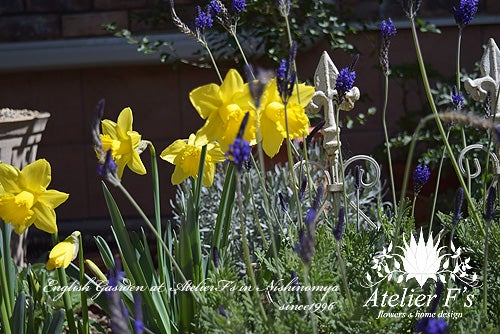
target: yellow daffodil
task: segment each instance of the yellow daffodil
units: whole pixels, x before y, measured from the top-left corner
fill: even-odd
[[[260,124],[262,136],[262,144],[264,152],[270,157],[274,156],[278,153],[283,141],[286,137],[285,110],[284,105],[277,89],[276,79],[272,79],[267,85],[263,94],[259,111]],[[287,109],[290,139],[294,139],[302,136],[306,134],[310,123],[305,113],[304,108],[310,101],[314,92],[314,87],[299,83],[300,104],[298,100],[296,88],[295,87],[287,105]]]
[[[198,138],[208,141],[212,141],[217,140],[220,144],[222,149],[226,151],[228,147],[234,140],[236,136],[242,120],[246,112],[250,112],[249,120],[243,138],[248,141],[251,145],[255,144],[255,111],[250,107],[251,97],[248,85],[244,83],[242,78],[236,70],[230,69],[223,82],[220,86],[213,83],[199,87],[190,92],[189,96],[192,104],[198,112],[201,117],[207,121],[197,134]]]
[[[146,170],[140,158],[138,150],[141,143],[141,135],[137,132],[132,130],[133,117],[132,110],[128,107],[123,109],[119,115],[116,123],[110,120],[106,119],[101,122],[102,126],[102,131],[101,138],[103,151],[105,152],[111,149],[113,157],[117,166],[117,174],[120,179],[122,177],[125,166],[127,166],[134,172],[140,175],[146,174]]]
[[[197,178],[200,161],[202,147],[207,144],[207,147],[202,186],[211,186],[213,182],[216,163],[224,161],[225,157],[218,142],[213,142],[207,143],[204,138],[200,139],[195,134],[191,134],[187,142],[184,140],[177,140],[169,146],[161,153],[160,157],[176,166],[171,178],[171,181],[173,185],[179,184],[187,178],[191,176]]]
[[[62,267],[67,268],[71,262],[75,259],[78,253],[79,247],[79,239],[80,233],[79,231],[75,231],[63,241],[55,245],[49,254],[49,258],[46,264],[46,269],[51,270]]]
[[[57,233],[56,216],[54,209],[67,200],[68,194],[54,190],[46,190],[51,180],[51,167],[47,160],[40,159],[24,167],[21,171],[15,167],[7,164],[0,164],[0,182],[3,189],[0,193],[0,216],[4,222],[12,224],[16,233],[21,234],[30,226],[33,224],[39,229],[49,233]]]

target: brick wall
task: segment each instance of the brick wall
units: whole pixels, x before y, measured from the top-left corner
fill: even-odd
[[[150,12],[161,8],[165,11],[167,3],[157,0],[0,0],[0,42],[57,39],[109,35],[110,33],[103,28],[103,24],[115,23],[118,28],[125,28],[137,31],[154,29],[152,25],[143,23],[144,17],[148,17]],[[156,28],[164,31],[173,28],[169,23],[160,20]],[[185,11],[184,7],[193,7],[188,0],[178,4],[181,12]]]
[[[0,0],[0,42],[72,38],[110,35],[101,25],[114,22],[118,28],[126,28],[136,32],[159,30],[163,32],[175,29],[169,19],[169,2],[165,0]],[[399,17],[403,15],[399,0],[387,0],[383,1],[367,0],[343,0],[335,3],[343,20],[349,21],[361,19],[370,20],[380,17]],[[442,16],[449,17],[452,9],[458,0],[423,1],[419,16],[423,17]],[[189,22],[194,15],[193,3],[202,4],[209,1],[176,0],[176,10],[180,16]],[[481,0],[478,14],[500,14],[500,0]],[[151,12],[163,14],[155,19]]]

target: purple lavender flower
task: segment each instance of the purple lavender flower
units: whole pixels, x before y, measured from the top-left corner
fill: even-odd
[[[246,3],[245,0],[233,0],[232,3],[232,8],[234,12],[238,14],[244,11],[246,7]]]
[[[345,209],[342,205],[339,209],[338,216],[338,222],[336,227],[334,228],[333,233],[336,240],[339,241],[342,239],[343,233],[345,226]]]
[[[121,297],[120,292],[114,289],[109,289],[106,293],[107,298],[109,306],[110,315],[110,326],[113,333],[128,333],[128,323],[129,313]],[[118,258],[115,262],[115,268],[110,269],[108,273],[108,286],[111,287],[116,288],[120,282],[124,279],[125,273],[121,269],[121,262]]]
[[[219,2],[215,0],[211,0],[209,4],[210,8],[212,9],[215,14],[219,14],[222,10],[222,8]]]
[[[462,94],[458,91],[456,86],[454,86],[452,92],[452,96],[451,94],[452,101],[454,108],[458,111],[462,109],[464,100]]]
[[[291,282],[293,287],[295,288],[299,288],[300,285],[299,282],[298,276],[296,271],[291,271]]]
[[[327,122],[323,119],[318,124],[317,123],[311,131],[307,136],[305,140],[306,146],[306,148],[309,148],[312,141],[314,137],[323,127],[326,123]],[[300,143],[300,147],[302,150],[303,146],[303,142]]]
[[[212,249],[212,257],[214,264],[215,267],[218,268],[220,264],[220,257],[218,249],[215,245]]]
[[[294,42],[290,51],[289,58],[287,59],[282,59],[277,70],[277,87],[283,103],[287,103],[292,94],[296,79],[296,74],[293,67],[297,50],[297,44],[298,43]]]
[[[288,204],[283,195],[280,191],[278,194],[279,200],[280,205],[282,210],[285,212],[289,211],[289,207]]]
[[[428,182],[429,179],[431,174],[428,166],[424,164],[422,164],[417,166],[413,174],[414,188],[415,193],[419,193],[424,184]]]
[[[379,56],[379,61],[383,71],[384,75],[389,75],[389,61],[388,56],[389,52],[390,40],[396,33],[396,29],[390,17],[387,21],[385,20],[381,22],[381,33],[382,39],[380,51]]]
[[[304,195],[306,189],[307,183],[307,177],[305,174],[302,179],[301,185],[298,194],[299,200],[301,201]]]
[[[106,179],[109,175],[110,174],[115,174],[117,166],[112,156],[111,150],[106,151],[106,156],[103,164],[98,164],[97,170],[97,174],[102,177]]]
[[[228,319],[228,315],[226,311],[223,306],[219,306],[218,309],[219,314],[226,318],[227,319]]]
[[[466,26],[471,23],[477,11],[478,7],[478,0],[460,0],[458,6],[454,8],[454,14],[455,20],[457,24],[460,28],[464,28]]]
[[[142,303],[141,297],[139,293],[135,293],[134,296],[134,319],[133,323],[134,331],[135,334],[141,334],[144,332],[145,326],[143,322]]]
[[[241,173],[243,168],[244,163],[250,158],[251,148],[248,142],[242,138],[245,130],[246,124],[247,126],[249,116],[249,112],[247,112],[244,117],[242,121],[237,135],[233,143],[229,145],[229,148],[225,155],[232,160],[232,163],[236,166],[237,170]]]
[[[490,221],[493,220],[496,213],[495,206],[496,195],[496,191],[495,187],[490,187],[488,191],[488,196],[487,196],[485,212],[483,216],[486,221]]]
[[[361,187],[361,171],[359,165],[356,165],[355,170],[355,182],[354,187],[355,185],[355,189],[359,190]]]
[[[356,74],[354,70],[350,70],[352,69],[346,67],[346,68],[341,69],[338,75],[335,88],[339,94],[340,96],[344,95],[353,88],[354,82],[356,78]]]
[[[443,334],[448,332],[449,328],[449,326],[444,318],[423,318],[417,322],[415,329],[416,332],[422,332],[425,334]]]
[[[455,226],[457,225],[462,216],[461,211],[464,198],[464,191],[462,187],[458,187],[455,197],[454,209],[453,212],[452,225]]]
[[[203,12],[199,6],[197,6],[197,15],[195,19],[195,26],[197,30],[202,30],[202,31],[213,26],[213,20],[210,11],[210,7],[206,8],[208,9],[204,11]]]
[[[299,230],[299,242],[295,245],[294,250],[298,253],[302,260],[305,265],[309,265],[311,261],[312,257],[314,253],[315,239],[315,222],[318,212],[321,199],[323,195],[324,190],[322,186],[319,186],[317,192],[315,199],[314,197],[313,205],[308,211],[304,220],[306,229],[305,228],[305,232],[303,229]]]

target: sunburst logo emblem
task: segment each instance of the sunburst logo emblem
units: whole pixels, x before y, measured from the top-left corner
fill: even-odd
[[[411,235],[409,246],[405,239],[404,241],[405,247],[399,247],[404,251],[402,256],[398,254],[402,261],[403,267],[406,274],[406,281],[407,281],[414,277],[421,287],[426,283],[428,279],[437,280],[437,275],[441,268],[441,261],[447,254],[439,255],[444,247],[445,246],[438,248],[440,239],[438,239],[435,246],[432,236],[432,232],[426,243],[421,230],[420,235],[417,242],[414,235]]]
[[[449,249],[445,246],[440,246],[440,233],[435,241],[431,233],[426,242],[421,229],[418,237],[411,235],[408,241],[404,238],[404,247],[399,246],[394,248],[392,242],[388,246],[374,255],[371,269],[375,270],[376,276],[367,272],[365,287],[372,287],[378,284],[384,280],[400,283],[415,279],[421,288],[426,284],[428,280],[436,281],[447,282],[447,276],[453,281],[458,281],[471,287],[476,287],[480,286],[480,282],[476,273],[471,273],[470,257],[463,258],[463,251],[461,247],[455,247],[451,241]]]

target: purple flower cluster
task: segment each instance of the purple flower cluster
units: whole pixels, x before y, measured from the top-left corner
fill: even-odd
[[[322,186],[320,186],[314,199],[313,204],[309,209],[304,220],[306,229],[299,229],[299,242],[295,245],[294,250],[300,257],[305,265],[309,265],[312,259],[314,252],[315,243],[316,239],[315,228],[315,221],[319,211],[320,202],[323,195],[324,190]]]
[[[388,56],[389,52],[390,40],[396,33],[396,29],[391,19],[390,18],[381,22],[381,33],[382,39],[380,51],[379,56],[379,61],[382,68],[384,74],[387,75],[389,74],[389,61]]]
[[[431,175],[430,170],[428,166],[424,164],[421,164],[416,167],[413,174],[414,188],[415,193],[419,193],[421,189],[425,183],[427,183]]]
[[[443,334],[448,332],[449,328],[449,326],[444,318],[430,318],[426,321],[421,323],[421,325],[417,327],[416,331],[418,332],[422,332],[425,334]]]
[[[105,179],[110,175],[116,174],[116,170],[117,166],[112,156],[111,150],[108,150],[106,153],[105,159],[103,164],[99,163],[97,169],[97,174]]]
[[[211,14],[211,7],[206,7],[208,8],[204,11],[203,12],[199,6],[197,8],[197,15],[195,19],[195,26],[197,30],[204,30],[213,26],[213,20]]]
[[[247,112],[244,117],[242,121],[237,135],[233,143],[229,145],[229,148],[225,155],[232,160],[232,163],[236,166],[237,170],[241,173],[243,168],[244,163],[249,159],[251,152],[251,148],[248,141],[244,140],[243,136],[247,123],[248,123],[249,113]]]
[[[458,91],[456,86],[454,86],[452,92],[451,99],[452,97],[452,103],[455,109],[458,111],[462,109],[464,101],[463,98],[462,94]]]
[[[463,201],[464,199],[464,191],[462,187],[458,187],[455,197],[454,210],[453,209],[452,225],[455,226],[459,223],[458,222],[462,217],[462,213],[461,213]]]
[[[287,59],[282,59],[277,70],[277,87],[283,103],[287,103],[293,92],[293,90],[296,80],[296,74],[294,70],[293,66],[295,59],[297,48],[297,44],[294,42],[290,51],[289,58]]]
[[[454,8],[454,14],[455,20],[458,26],[462,28],[468,25],[473,19],[476,13],[478,8],[478,4],[479,0],[460,0],[458,6]]]
[[[496,191],[495,187],[490,187],[488,191],[488,196],[487,196],[485,212],[483,216],[486,221],[490,221],[493,220],[496,213],[495,206],[496,195]]]
[[[246,3],[245,0],[233,0],[232,3],[232,8],[234,12],[238,14],[244,11],[246,7]]]
[[[342,205],[339,209],[338,216],[338,222],[336,226],[333,230],[333,234],[336,240],[339,241],[342,239],[344,228],[345,230],[345,209]]]
[[[396,35],[396,29],[391,19],[390,17],[389,19],[381,21],[381,30],[382,38],[387,40]]]
[[[353,88],[355,79],[356,79],[356,75],[355,71],[350,69],[351,68],[345,68],[341,69],[338,75],[335,88],[339,94],[340,95],[344,95]]]

